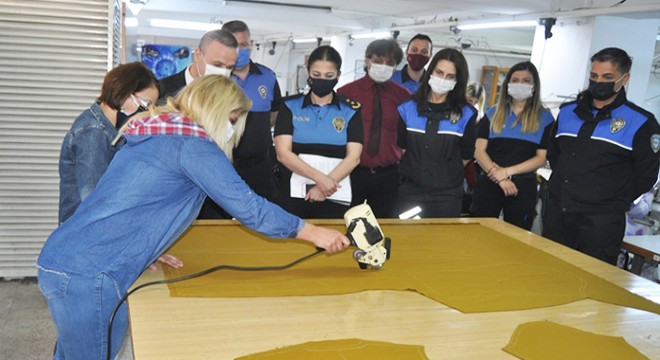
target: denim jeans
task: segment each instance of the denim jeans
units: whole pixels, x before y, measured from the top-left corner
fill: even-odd
[[[120,298],[119,292],[114,280],[107,275],[102,273],[92,278],[46,269],[40,267],[38,271],[38,281],[39,287],[47,301],[50,313],[58,332],[57,350],[53,360],[105,360],[107,349],[107,332],[109,319]],[[112,337],[112,357],[113,359],[121,347],[128,325],[128,318],[126,304],[122,304],[113,322]]]

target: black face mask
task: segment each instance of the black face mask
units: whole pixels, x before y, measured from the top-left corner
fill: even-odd
[[[122,111],[121,110],[117,111],[116,119],[116,123],[115,125],[116,129],[120,129],[127,121],[129,119],[134,115],[140,112],[148,111],[147,110],[147,108],[141,105],[137,108],[137,110],[131,114],[126,114]]]
[[[331,79],[333,80],[326,79],[312,78],[308,78],[308,83],[310,86],[312,92],[319,97],[323,97],[331,93],[338,82],[338,79]]]
[[[617,93],[614,89],[616,84],[619,81],[605,82],[598,82],[591,80],[589,80],[588,90],[591,94],[593,99],[601,101],[606,100],[612,97]]]

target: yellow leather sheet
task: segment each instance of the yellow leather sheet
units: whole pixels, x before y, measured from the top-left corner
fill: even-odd
[[[353,360],[376,359],[394,359],[419,360],[428,359],[424,351],[423,346],[413,345],[403,345],[384,342],[369,341],[358,339],[346,339],[342,340],[333,340],[318,342],[310,342],[269,351],[236,358],[236,360],[280,360],[303,359],[326,360]]]
[[[350,250],[334,256],[322,254],[285,271],[245,272],[224,270],[195,279],[168,285],[172,296],[203,297],[256,297],[343,294],[375,289],[388,290],[415,291],[434,300],[465,313],[516,310],[553,306],[587,298],[618,305],[645,310],[660,314],[660,305],[627,291],[559,259],[479,224],[404,224],[398,225],[382,225],[383,232],[392,239],[391,259],[379,271],[359,270]],[[182,259],[186,265],[178,270],[166,268],[166,279],[194,273],[221,264],[248,266],[268,266],[286,264],[315,250],[307,243],[289,240],[284,243],[262,237],[240,226],[194,226],[168,251]],[[343,226],[335,226],[337,230],[344,231]]]
[[[647,359],[644,355],[627,343],[623,338],[600,335],[583,331],[570,327],[547,321],[540,321],[522,324],[517,327],[508,344],[503,350],[521,359],[550,360],[562,359],[567,360],[600,359],[604,360],[609,359],[615,360],[624,359],[630,360],[641,359]]]

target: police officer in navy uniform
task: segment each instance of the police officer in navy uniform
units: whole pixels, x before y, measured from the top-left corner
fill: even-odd
[[[424,67],[428,62],[432,54],[433,43],[430,37],[423,34],[416,34],[409,42],[406,51],[406,56],[407,64],[400,70],[396,71],[392,77],[393,81],[403,86],[412,94],[416,92],[420,85],[425,73]]]
[[[311,91],[305,95],[301,94],[285,98],[278,114],[275,129],[275,146],[278,160],[281,164],[278,189],[275,196],[275,202],[290,212],[304,218],[342,218],[350,204],[350,180],[343,190],[348,192],[349,198],[343,201],[328,198],[338,191],[342,180],[346,179],[359,163],[362,149],[363,129],[359,103],[335,94],[333,90],[338,81],[342,61],[338,52],[330,46],[320,46],[311,53],[308,59],[308,83]],[[312,183],[304,192],[304,197],[291,197],[291,179],[293,173],[307,179]],[[325,172],[302,159],[302,154],[314,156],[334,166],[331,171]]]
[[[462,206],[464,167],[473,157],[476,137],[475,123],[477,116],[477,110],[466,102],[466,90],[469,74],[465,57],[455,49],[443,49],[434,56],[417,92],[410,99],[399,106],[398,111],[400,115],[398,142],[400,147],[405,150],[400,167],[403,184],[399,187],[398,200],[400,213],[418,206],[422,208],[421,217],[457,217],[461,215]]]
[[[566,104],[561,107],[556,124],[550,134],[548,157],[553,173],[549,182],[549,199],[543,221],[543,236],[612,264],[616,264],[625,229],[625,214],[634,200],[652,188],[658,175],[659,166],[658,153],[660,149],[660,128],[654,116],[626,99],[624,86],[629,82],[632,60],[624,50],[617,48],[605,48],[592,56],[588,89],[577,96],[577,100]]]
[[[225,23],[221,28],[233,34],[238,42],[238,58],[235,67],[232,72],[232,77],[241,87],[253,103],[247,119],[245,131],[240,143],[234,152],[234,166],[239,174],[256,193],[270,200],[273,194],[272,171],[274,166],[273,155],[273,142],[271,130],[279,108],[281,104],[281,91],[275,73],[266,66],[252,62],[250,58],[251,47],[250,32],[246,24],[238,20],[233,20]]]
[[[536,68],[531,62],[527,61],[513,65],[507,74],[500,89],[499,100],[497,106],[490,108],[478,125],[478,136],[475,147],[475,158],[483,170],[477,181],[474,191],[472,210],[472,215],[476,217],[499,217],[503,210],[505,221],[527,230],[531,229],[536,213],[538,187],[535,171],[546,163],[548,133],[555,121],[549,110],[543,108],[540,93],[540,78]]]

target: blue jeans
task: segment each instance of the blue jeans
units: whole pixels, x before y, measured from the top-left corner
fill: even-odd
[[[94,359],[105,360],[107,349],[107,330],[110,316],[121,297],[115,282],[111,277],[102,273],[92,278],[69,274],[63,272],[39,268],[38,273],[38,281],[39,287],[47,301],[50,313],[58,332],[57,350],[53,360],[90,360]],[[112,352],[111,359],[115,357],[121,346],[128,326],[128,318],[126,304],[122,304],[113,322],[112,337]]]

